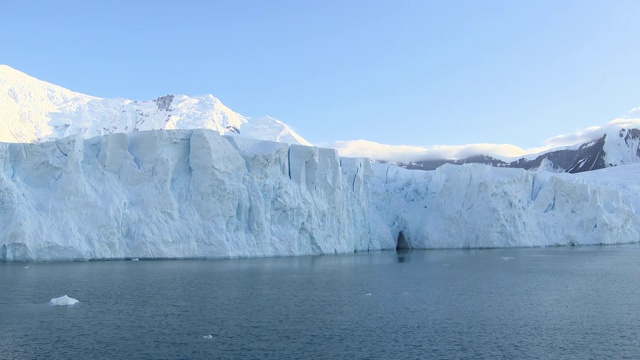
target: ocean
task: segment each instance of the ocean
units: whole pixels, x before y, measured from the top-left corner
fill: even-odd
[[[475,250],[439,250],[280,258],[217,260],[117,261],[52,263],[0,263],[0,359],[413,359],[640,359],[640,245],[616,246]],[[48,300],[65,295],[80,300],[73,306],[52,306]]]

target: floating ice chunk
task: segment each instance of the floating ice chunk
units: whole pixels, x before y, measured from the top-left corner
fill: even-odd
[[[69,297],[66,295],[57,298],[53,298],[50,300],[50,304],[56,306],[64,306],[73,305],[79,302],[79,300]]]
[[[139,261],[139,259],[138,258],[135,258],[131,259],[131,261]]]
[[[504,256],[502,257],[501,258],[506,261],[514,259],[514,257]]]
[[[365,296],[370,296],[373,294],[370,293],[366,293]]]
[[[210,334],[206,335],[204,335],[203,338],[206,339],[211,339],[214,337]]]
[[[22,268],[27,269],[29,268],[29,266],[25,266]]]

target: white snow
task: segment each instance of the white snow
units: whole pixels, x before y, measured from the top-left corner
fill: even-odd
[[[339,158],[335,150],[224,136],[209,130],[159,130],[126,134],[115,134],[86,139],[77,136],[36,144],[0,143],[0,186],[0,259],[5,261],[133,258],[225,258],[327,254],[395,248],[400,231],[412,248],[469,248],[627,243],[640,240],[640,219],[635,210],[640,208],[640,163],[579,174],[554,173],[488,167],[483,165],[445,166],[430,172],[408,170],[359,158]]]
[[[638,132],[638,130],[632,129],[621,129],[617,131],[608,133],[605,142],[603,149],[605,152],[605,160],[608,166],[614,165],[615,166],[639,163],[640,161],[640,141],[632,136],[633,132]]]
[[[0,142],[31,142],[52,140],[80,133],[85,138],[115,133],[123,133],[161,129],[211,129],[220,133],[280,142],[311,145],[282,121],[266,116],[258,117],[247,117],[234,112],[212,95],[191,97],[184,95],[169,95],[161,96],[154,100],[135,101],[121,98],[108,99],[85,95],[39,80],[5,65],[0,65],[0,117],[3,125],[0,129]]]
[[[78,300],[70,297],[66,295],[64,295],[64,296],[56,298],[52,298],[50,301],[50,305],[59,306],[68,306],[73,305],[79,302]]]

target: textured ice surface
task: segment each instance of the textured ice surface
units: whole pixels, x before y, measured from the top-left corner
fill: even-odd
[[[640,189],[636,180],[640,174],[640,167],[636,165],[621,166],[580,174],[556,174],[543,171],[533,172],[517,169],[492,168],[484,165],[446,165],[434,171],[424,172],[410,171],[382,164],[375,164],[371,200],[376,212],[386,219],[392,235],[401,233],[413,248],[465,248],[603,244],[637,242],[640,238],[640,222],[635,210],[640,206]]]
[[[494,168],[482,165],[445,166],[430,172],[404,170],[392,165],[370,163],[366,158],[339,158],[334,150],[224,136],[210,130],[162,130],[113,135],[84,139],[78,136],[37,144],[0,144],[0,259],[5,261],[134,258],[223,258],[327,254],[395,248],[400,232],[409,248],[463,248],[597,244],[636,242],[640,239],[640,222],[635,210],[640,206],[640,165],[629,165],[581,174],[558,174]]]
[[[1,257],[5,260],[41,260],[131,258],[245,257],[344,253],[380,247],[378,236],[371,235],[366,184],[371,173],[369,162],[364,160],[350,160],[350,168],[345,168],[333,150],[222,136],[211,130],[159,130],[129,134],[116,134],[84,140],[78,136],[37,144],[0,144],[0,201],[4,214],[0,219],[0,239]]]
[[[73,305],[79,302],[78,300],[70,297],[66,295],[64,295],[64,296],[56,298],[52,298],[50,301],[50,305],[59,306],[66,306]]]

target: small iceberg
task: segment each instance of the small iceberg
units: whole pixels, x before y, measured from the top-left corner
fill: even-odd
[[[502,257],[501,258],[506,261],[511,260],[515,259],[513,258],[515,257],[504,256]]]
[[[211,339],[214,337],[210,334],[206,335],[204,335],[203,338],[206,339]]]
[[[79,302],[79,300],[69,297],[65,294],[64,296],[56,298],[52,298],[50,301],[50,305],[59,306],[68,306],[73,305]]]

